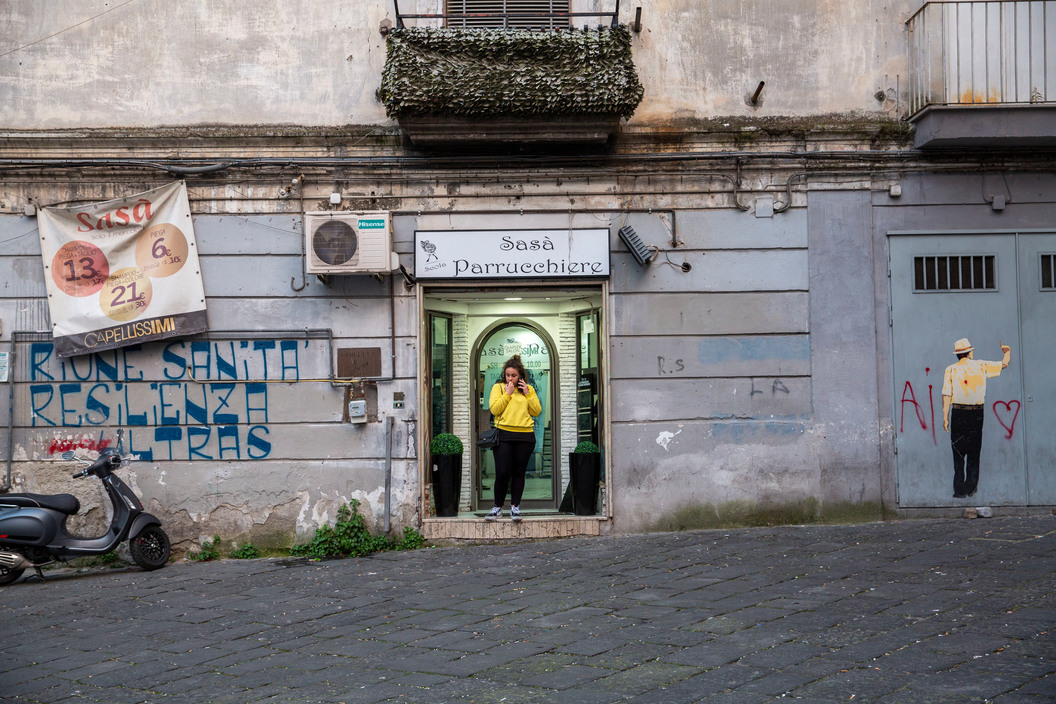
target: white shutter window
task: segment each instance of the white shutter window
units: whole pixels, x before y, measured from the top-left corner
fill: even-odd
[[[450,27],[467,28],[522,28],[549,30],[568,28],[570,24],[568,16],[554,13],[568,13],[570,9],[570,0],[446,0],[446,25]],[[529,15],[517,16],[517,13],[533,13]],[[503,17],[506,13],[514,16]]]

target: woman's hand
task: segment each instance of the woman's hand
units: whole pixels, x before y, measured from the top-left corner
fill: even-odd
[[[516,383],[512,380],[508,380],[506,384],[505,390],[506,394],[512,396],[517,387]]]
[[[523,395],[527,395],[528,390],[528,386],[524,379],[520,379],[517,383],[518,387]]]

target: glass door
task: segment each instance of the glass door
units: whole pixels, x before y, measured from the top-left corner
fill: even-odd
[[[431,313],[429,317],[429,339],[430,351],[429,388],[431,431],[430,439],[441,433],[452,433],[452,321],[450,317]]]
[[[539,329],[529,323],[510,322],[499,325],[483,335],[478,349],[475,378],[476,405],[474,437],[493,423],[488,405],[491,389],[501,378],[504,363],[515,354],[519,354],[525,369],[528,383],[534,388],[542,406],[542,412],[535,422],[536,446],[528,465],[522,508],[556,508],[555,497],[559,479],[556,469],[553,438],[556,431],[554,413],[554,395],[556,372],[556,353],[548,337]],[[492,451],[480,451],[478,455],[475,499],[478,505],[489,505],[493,498],[494,460]]]
[[[598,310],[577,315],[577,442],[589,441],[599,445],[600,407],[599,358],[598,329],[600,323]]]

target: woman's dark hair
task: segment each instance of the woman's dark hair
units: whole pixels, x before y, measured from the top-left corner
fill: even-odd
[[[521,361],[520,355],[515,354],[508,360],[504,363],[502,377],[505,381],[505,370],[511,368],[517,371],[520,379],[527,381],[527,377],[525,369]]]

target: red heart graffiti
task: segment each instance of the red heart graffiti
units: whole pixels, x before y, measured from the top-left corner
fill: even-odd
[[[1019,400],[1013,400],[1009,402],[999,401],[994,402],[992,406],[995,416],[1006,432],[1006,439],[1012,438],[1014,426],[1021,406]],[[1012,413],[1011,422],[1006,423],[998,411],[998,406],[1004,406],[1006,413]]]

